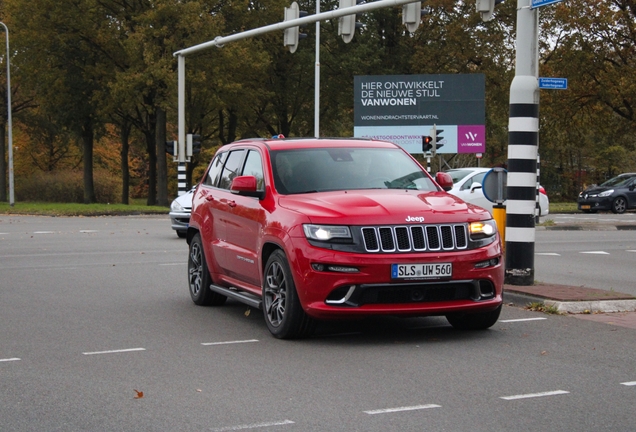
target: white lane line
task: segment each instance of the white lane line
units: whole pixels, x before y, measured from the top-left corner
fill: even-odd
[[[610,253],[603,251],[585,251],[581,252],[578,253],[582,254],[593,254],[606,255],[610,255]]]
[[[162,263],[164,264],[159,264],[159,266],[175,266],[179,265],[180,266],[188,264],[186,263]]]
[[[0,232],[0,235],[7,235],[11,233],[5,232]]]
[[[636,250],[626,250],[626,252],[636,252]]]
[[[89,352],[85,352],[81,354],[88,355],[108,354],[115,353],[134,352],[137,351],[144,351],[147,349],[143,348],[133,348],[129,349],[111,350],[105,351]]]
[[[5,359],[0,359],[0,362],[3,362],[18,361],[22,359],[18,358],[7,358]]]
[[[522,322],[528,321],[547,320],[547,318],[541,317],[537,318],[531,318],[519,319],[499,320],[500,323]]]
[[[245,343],[258,342],[258,340],[256,339],[251,339],[249,340],[243,340],[231,341],[217,342],[201,343],[201,345],[207,346],[216,345],[237,344]]]
[[[78,232],[83,233],[96,233],[100,231],[98,230],[81,230]]]
[[[210,431],[215,432],[221,432],[242,430],[260,428],[275,426],[287,425],[294,424],[294,422],[290,420],[284,420],[284,421],[261,423],[242,425],[232,426],[217,428],[210,429]]]
[[[398,412],[407,411],[427,409],[436,408],[441,408],[441,405],[431,404],[427,404],[425,405],[409,406],[383,409],[364,411],[364,413],[372,415],[378,414]]]
[[[37,231],[33,232],[33,234],[52,234],[55,232],[53,231]]]
[[[557,253],[535,253],[535,255],[548,256],[561,256],[561,254]]]
[[[631,381],[633,382],[627,382],[621,383],[622,385],[629,386],[636,386],[636,381]]]
[[[558,390],[557,391],[553,391],[537,393],[527,394],[523,394],[510,396],[500,397],[501,399],[508,400],[513,400],[531,398],[541,397],[545,396],[549,396],[565,394],[569,394],[569,391]]]

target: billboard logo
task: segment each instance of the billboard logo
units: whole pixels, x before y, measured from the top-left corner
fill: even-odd
[[[477,138],[477,133],[473,133],[472,131],[470,132],[469,132],[465,135],[467,139],[472,140],[470,141],[475,142]]]
[[[485,125],[460,125],[457,127],[458,139],[458,146],[457,153],[481,153],[485,151],[485,139],[481,137],[485,137]]]

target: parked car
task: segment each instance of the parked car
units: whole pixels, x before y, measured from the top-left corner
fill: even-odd
[[[465,201],[479,206],[491,212],[494,204],[485,197],[482,188],[482,183],[485,175],[492,168],[471,167],[454,169],[446,171],[450,174],[453,181],[453,187],[449,192]],[[545,216],[549,214],[549,199],[544,188],[540,185],[539,190],[539,196],[540,216]]]
[[[192,203],[194,187],[187,192],[174,199],[171,204],[171,210],[169,213],[172,229],[176,231],[178,237],[185,238],[191,215]]]
[[[230,297],[262,310],[269,331],[277,338],[296,338],[310,335],[317,320],[375,315],[421,316],[442,315],[457,329],[485,329],[497,322],[502,306],[503,263],[501,242],[495,222],[487,211],[468,205],[443,190],[453,185],[448,173],[438,173],[435,180],[407,153],[395,144],[381,141],[354,139],[259,139],[243,140],[221,147],[211,162],[194,194],[192,215],[187,230],[189,292],[196,305],[221,305]]]
[[[594,213],[598,211],[609,210],[617,214],[621,214],[630,209],[636,208],[636,173],[624,173],[608,180],[600,185],[594,185],[579,193],[577,201],[578,209],[584,212],[590,213]]]

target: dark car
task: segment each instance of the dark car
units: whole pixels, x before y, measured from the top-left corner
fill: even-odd
[[[636,173],[625,173],[606,181],[600,185],[594,185],[586,189],[580,193],[577,200],[578,204],[578,209],[587,213],[594,213],[598,211],[610,210],[614,213],[619,214],[624,213],[626,210],[636,208]]]
[[[220,306],[229,297],[262,310],[269,330],[279,339],[308,336],[319,319],[388,315],[410,316],[443,315],[455,327],[462,329],[485,329],[496,323],[502,307],[503,267],[502,247],[495,221],[486,210],[466,203],[444,191],[452,188],[452,180],[447,173],[439,172],[434,179],[407,153],[397,145],[383,141],[348,139],[250,139],[223,146],[213,159],[194,194],[192,213],[187,230],[189,248],[188,271],[190,294],[195,304]]]

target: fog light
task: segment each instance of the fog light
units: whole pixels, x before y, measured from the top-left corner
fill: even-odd
[[[324,271],[324,266],[323,264],[315,263],[310,264],[315,271],[320,271],[320,272]]]
[[[336,272],[349,273],[355,273],[359,271],[359,268],[340,266],[330,265],[326,267],[328,271]]]
[[[499,258],[493,258],[488,260],[480,262],[474,264],[474,267],[479,269],[496,266],[499,262]]]

